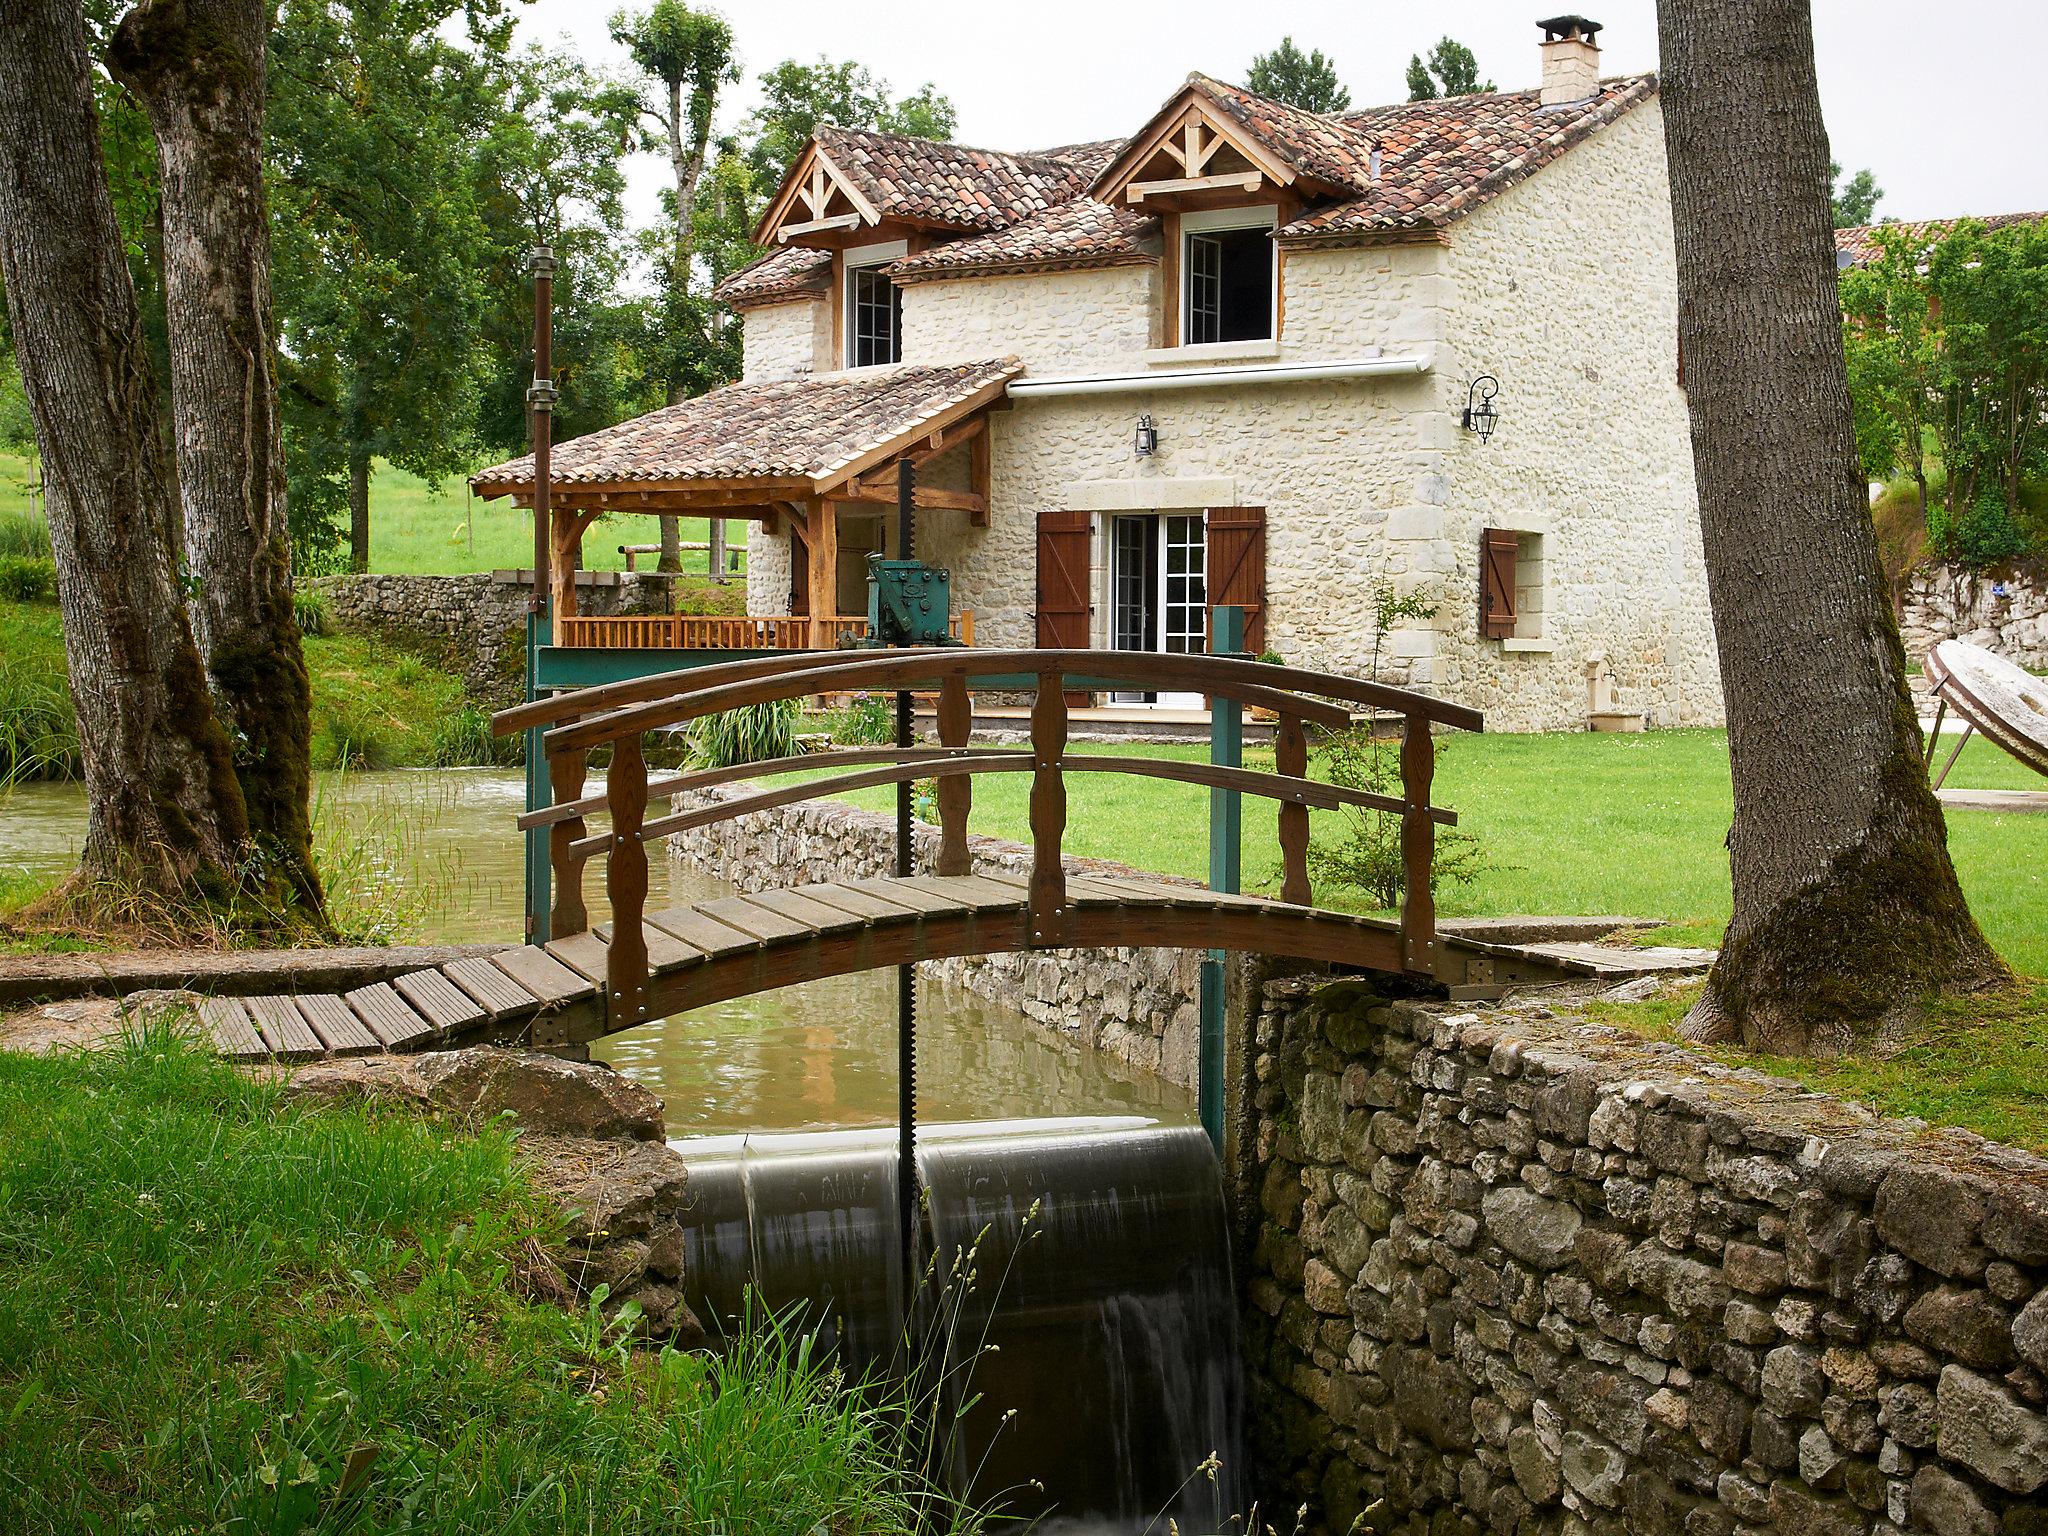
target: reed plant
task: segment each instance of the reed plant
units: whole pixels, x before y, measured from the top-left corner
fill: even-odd
[[[77,778],[82,771],[82,756],[73,707],[64,673],[44,665],[38,656],[0,652],[0,791],[19,781]]]
[[[48,561],[52,560],[52,546],[48,523],[45,518],[32,512],[0,510],[0,556]]]
[[[695,720],[688,727],[689,759],[693,766],[715,768],[792,756],[798,751],[798,728],[802,714],[801,700],[789,699],[738,708]]]
[[[95,1054],[0,1055],[0,1478],[0,1530],[405,1531],[413,1534],[716,1531],[742,1536],[821,1530],[860,1536],[911,1530],[911,1511],[876,1408],[854,1403],[829,1368],[787,1334],[750,1335],[718,1358],[626,1347],[615,1325],[538,1301],[559,1221],[524,1177],[513,1132],[495,1124],[476,1133],[362,1106],[309,1108],[216,1062],[161,1022]]]
[[[450,791],[444,788],[424,793],[408,793],[394,787],[369,794],[353,792],[346,772],[318,779],[312,810],[315,861],[325,890],[329,920],[339,942],[386,946],[419,940],[462,894],[467,877],[455,848],[436,845],[432,831],[446,810]]]

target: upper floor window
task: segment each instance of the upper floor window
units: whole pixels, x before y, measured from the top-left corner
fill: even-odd
[[[884,274],[883,266],[905,253],[905,243],[896,242],[885,245],[859,248],[846,252],[846,283],[844,304],[845,358],[848,367],[865,367],[897,363],[901,356],[901,290]]]
[[[1182,343],[1192,345],[1273,339],[1275,332],[1276,250],[1272,237],[1278,210],[1269,208],[1212,210],[1182,216]]]

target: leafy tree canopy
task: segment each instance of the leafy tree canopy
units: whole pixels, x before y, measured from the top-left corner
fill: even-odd
[[[1255,56],[1246,79],[1247,88],[1258,94],[1316,113],[1344,112],[1351,104],[1350,92],[1339,82],[1334,64],[1318,48],[1304,54],[1289,36],[1284,36],[1277,49]]]
[[[1830,176],[1834,227],[1838,229],[1867,226],[1873,223],[1876,206],[1884,194],[1869,167],[1859,170],[1843,182],[1843,169],[1839,163],[1830,161]]]
[[[763,100],[742,125],[755,186],[764,196],[775,189],[805,142],[820,124],[950,140],[958,122],[954,103],[929,83],[899,100],[893,98],[889,87],[856,62],[834,62],[821,55],[812,65],[787,60],[764,73],[759,80]]]
[[[1492,92],[1497,88],[1492,81],[1480,82],[1476,57],[1470,49],[1446,35],[1426,55],[1412,55],[1407,70],[1409,101],[1416,101]]]

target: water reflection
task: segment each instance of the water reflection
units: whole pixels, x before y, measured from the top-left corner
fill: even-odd
[[[716,1006],[635,1029],[604,1042],[597,1052],[663,1096],[672,1134],[890,1124],[896,1113],[896,997],[894,973],[881,971],[814,982]],[[457,769],[319,775],[318,819],[370,853],[360,871],[388,902],[422,908],[417,939],[440,943],[516,941],[522,929],[523,852],[512,822],[523,803],[523,778],[517,770]],[[926,972],[920,981],[920,1115],[934,1120],[1137,1112],[1179,1123],[1195,1118],[1191,1095]],[[0,866],[35,874],[59,874],[75,862],[86,824],[82,787],[74,784],[29,784],[0,796]],[[726,894],[723,883],[671,868],[657,856],[650,860],[650,907]],[[605,920],[601,868],[589,880],[593,922]]]

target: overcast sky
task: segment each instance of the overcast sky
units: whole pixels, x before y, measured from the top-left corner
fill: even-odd
[[[1536,18],[1559,10],[1565,0],[1472,0],[1452,6],[1424,0],[1176,0],[956,0],[943,4],[834,0],[724,0],[747,75],[721,119],[733,124],[751,104],[758,73],[787,57],[855,58],[900,92],[932,81],[958,105],[961,142],[1000,149],[1029,149],[1132,133],[1192,69],[1240,82],[1252,57],[1286,34],[1331,56],[1357,107],[1405,100],[1405,62],[1447,31],[1475,50],[1484,77],[1506,90],[1534,86],[1538,73]],[[1820,91],[1835,158],[1849,168],[1872,167],[1886,193],[1879,214],[1906,218],[2048,209],[2048,157],[2041,153],[2040,117],[2048,83],[2048,4],[2041,0],[1957,0],[1935,7],[1903,0],[1814,0]],[[526,38],[570,41],[594,64],[621,61],[604,23],[616,0],[533,0],[521,25]],[[1592,0],[1587,13],[1603,24],[1603,74],[1656,68],[1653,0]],[[633,212],[649,219],[663,168],[644,156],[633,168]]]

